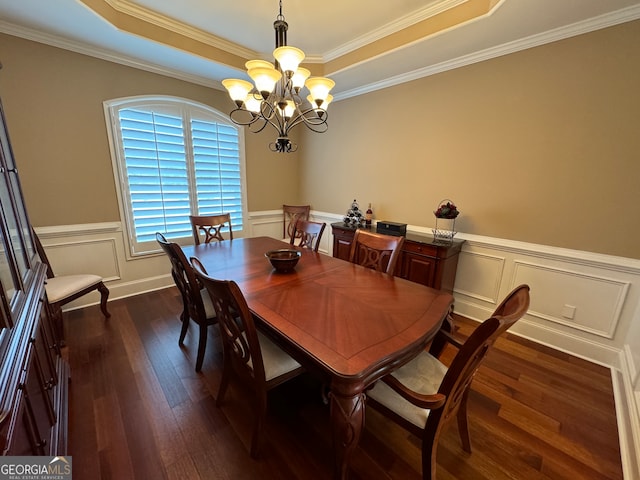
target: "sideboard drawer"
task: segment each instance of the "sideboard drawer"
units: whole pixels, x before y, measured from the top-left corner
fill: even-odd
[[[406,252],[416,253],[420,254],[433,257],[437,257],[438,252],[437,248],[427,244],[407,240],[404,242],[403,251]]]

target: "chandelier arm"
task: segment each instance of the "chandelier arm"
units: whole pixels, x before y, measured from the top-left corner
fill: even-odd
[[[243,108],[237,108],[230,113],[230,118],[235,124],[243,126],[247,126],[252,133],[259,133],[265,128],[267,124],[271,124],[273,126],[278,130],[278,126],[262,115],[251,112]],[[251,115],[250,120],[242,120],[237,117],[239,113],[243,114],[247,114]]]
[[[322,109],[315,109],[311,108],[304,111],[300,112],[293,122],[291,122],[290,128],[303,123],[311,130],[315,132],[322,133],[328,129],[328,115],[326,111]],[[320,112],[323,115],[319,115]]]
[[[265,119],[262,117],[258,117],[256,118],[262,121],[262,122],[259,128],[254,128],[252,127],[258,123],[255,122],[249,125],[249,130],[253,133],[259,133],[263,130],[264,130],[266,126],[269,122]]]
[[[278,132],[279,136],[286,136],[288,132],[289,128],[286,121],[281,117],[276,108],[269,104],[268,104],[263,108],[261,108],[260,118],[261,118],[267,123],[274,127],[274,129]],[[263,115],[262,111],[267,109],[268,115]],[[265,127],[263,126],[260,131]]]
[[[262,118],[261,116],[253,113],[244,108],[240,107],[231,111],[229,115],[231,120],[236,124],[244,126],[249,126],[253,124]],[[240,114],[246,115],[250,115],[250,119],[246,120],[242,120],[240,117]]]
[[[288,127],[287,131],[292,128],[302,123],[306,125],[308,125],[307,121],[303,115],[299,113],[298,112],[297,116],[293,117],[288,126]]]

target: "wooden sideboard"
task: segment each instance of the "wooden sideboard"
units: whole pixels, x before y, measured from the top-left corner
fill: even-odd
[[[38,256],[24,201],[0,101],[0,447],[2,455],[23,456],[52,456],[65,455],[67,446],[68,389],[69,371],[68,365],[61,355],[60,345],[47,300],[45,287],[47,267]]]
[[[455,281],[458,259],[464,240],[455,239],[451,242],[436,242],[431,235],[407,234],[398,263],[396,267],[395,275],[434,288],[452,292]],[[344,260],[348,260],[355,228],[346,226],[341,222],[331,224],[333,236],[333,256]]]

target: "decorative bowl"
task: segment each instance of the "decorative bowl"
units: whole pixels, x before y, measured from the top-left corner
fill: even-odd
[[[292,271],[298,262],[301,255],[301,251],[290,249],[279,249],[277,250],[272,250],[265,253],[265,255],[277,272],[283,273]]]

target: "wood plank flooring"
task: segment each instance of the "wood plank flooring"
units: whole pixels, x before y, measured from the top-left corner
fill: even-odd
[[[97,306],[65,313],[66,354],[71,366],[69,452],[73,458],[74,480],[146,479],[331,479],[332,456],[328,409],[321,400],[321,386],[308,374],[271,391],[264,449],[259,460],[250,459],[248,452],[252,414],[244,391],[232,384],[221,409],[214,402],[220,376],[221,351],[216,328],[211,328],[202,373],[194,372],[198,330],[192,324],[183,349],[178,346],[180,302],[177,290],[173,288],[108,303],[112,317],[105,321]],[[468,410],[473,452],[470,456],[462,451],[454,421],[439,442],[437,478],[481,480],[524,479],[623,479],[610,370],[509,334],[499,340],[474,380]],[[366,428],[350,467],[352,480],[393,479],[409,480],[422,478],[420,441],[372,409],[366,411]],[[460,334],[468,335],[476,323],[459,317]]]

